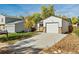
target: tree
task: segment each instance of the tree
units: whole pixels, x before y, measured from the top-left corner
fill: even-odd
[[[52,5],[47,6],[49,7],[43,6],[41,7],[42,15],[42,19],[44,19],[48,17],[53,16],[55,15],[54,8],[54,6]]]
[[[71,18],[67,18],[67,21],[71,23],[72,23]]]
[[[78,15],[77,21],[79,24],[79,17]]]
[[[72,17],[72,24],[76,24],[77,22],[77,18],[76,17]]]
[[[48,8],[48,16],[54,16],[55,14],[54,10],[54,6],[53,5],[49,5]]]
[[[33,27],[36,27],[37,23],[42,20],[41,16],[42,15],[38,13],[34,13],[32,16],[32,21]]]
[[[41,14],[37,13],[35,13],[31,16],[27,16],[29,17],[25,18],[25,26],[27,29],[31,29],[33,26],[35,28],[38,22],[41,21],[42,17],[41,19]]]
[[[25,23],[26,28],[31,29],[29,28],[36,27],[37,23],[43,19],[44,19],[53,15],[55,15],[53,5],[49,5],[49,7],[43,6],[41,8],[41,12],[42,10],[41,14],[39,13],[34,13],[34,14],[30,16],[25,19],[26,20]],[[22,17],[21,16],[21,18],[22,18]]]
[[[48,16],[47,12],[48,14],[48,10],[46,6],[42,6],[41,8],[42,18],[43,19],[47,18]]]
[[[32,15],[32,19],[35,23],[36,25],[40,20],[41,22],[42,17],[41,19],[41,14],[37,13],[35,13]]]
[[[67,17],[66,16],[62,16],[63,19],[67,19]]]
[[[31,29],[33,25],[32,20],[31,22],[32,17],[31,16],[27,16],[29,17],[25,18],[25,24],[24,24],[26,29]]]

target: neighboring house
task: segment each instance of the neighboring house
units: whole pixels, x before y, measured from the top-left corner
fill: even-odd
[[[48,19],[43,20],[37,24],[37,31],[40,31],[48,33],[65,33],[69,31],[69,27],[70,23],[68,21],[64,20],[61,18],[55,16],[51,16],[51,17],[46,18]]]
[[[24,30],[24,25],[22,24],[24,24],[22,19],[18,18],[19,17],[8,16],[0,15],[0,30],[7,30],[9,33],[20,32]]]

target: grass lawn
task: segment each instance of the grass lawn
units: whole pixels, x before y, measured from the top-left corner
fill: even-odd
[[[13,44],[17,41],[31,37],[38,34],[37,32],[29,32],[25,33],[12,33],[8,34],[8,39],[7,36],[5,35],[6,34],[0,35],[0,42],[9,43],[9,44]]]
[[[79,35],[79,28],[74,28],[73,33],[75,33],[78,37]]]

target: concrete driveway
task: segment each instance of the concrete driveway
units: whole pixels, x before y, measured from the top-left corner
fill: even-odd
[[[66,34],[61,34],[47,33],[42,33],[40,34],[35,36],[27,39],[22,40],[11,46],[8,47],[10,48],[9,51],[12,51],[8,53],[12,54],[36,54],[40,53],[40,51],[44,48],[48,48],[52,46],[61,40],[68,35]]]
[[[38,48],[39,49],[48,48],[52,46],[57,43],[57,42],[61,40],[66,36],[68,35],[66,34],[61,34],[47,33],[41,33],[41,34],[34,36],[34,37],[23,40],[20,41],[13,45],[17,47],[14,48],[17,49],[25,47]]]

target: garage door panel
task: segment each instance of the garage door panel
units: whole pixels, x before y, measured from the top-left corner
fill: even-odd
[[[47,23],[46,28],[46,32],[49,33],[58,33],[58,23]]]

